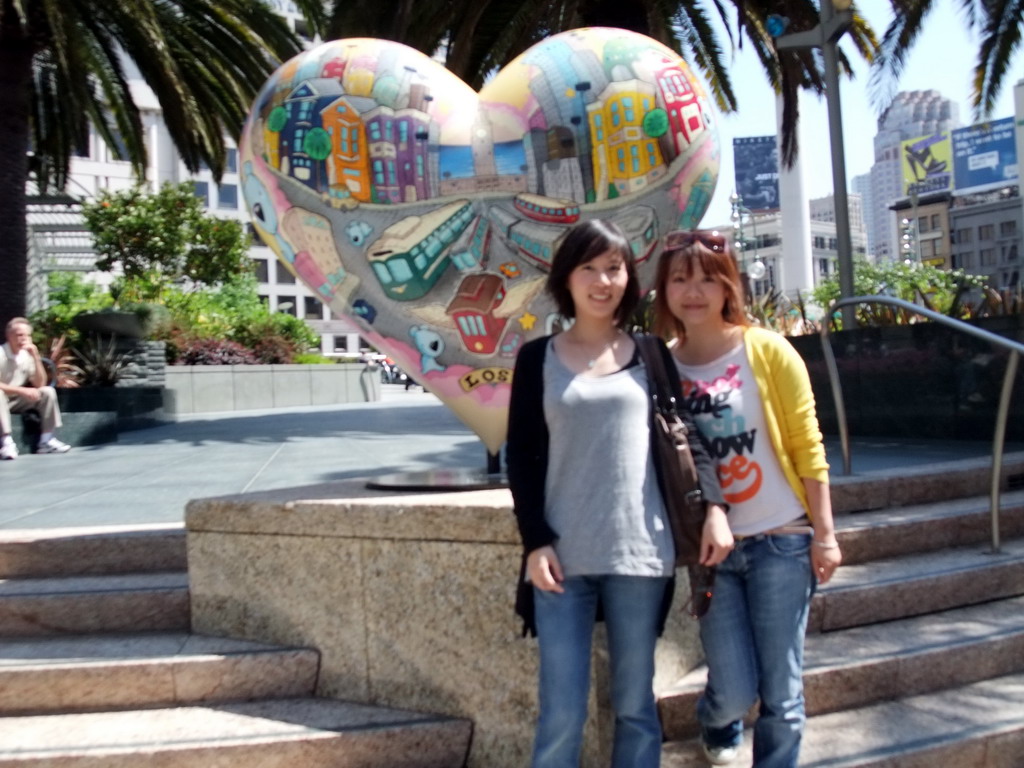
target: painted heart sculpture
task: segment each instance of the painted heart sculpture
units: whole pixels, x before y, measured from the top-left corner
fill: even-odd
[[[364,330],[364,336],[452,409],[496,454],[505,440],[509,389],[516,352],[524,341],[557,328],[559,319],[543,288],[551,257],[568,228],[579,219],[613,219],[628,234],[645,280],[652,277],[661,235],[672,228],[694,228],[710,202],[717,176],[719,151],[711,103],[683,60],[666,47],[642,35],[616,29],[590,28],[562,33],[537,44],[509,64],[477,94],[438,63],[405,45],[374,39],[345,39],[321,45],[285,63],[266,84],[246,123],[241,149],[244,194],[258,232],[280,260],[339,314],[349,317]]]

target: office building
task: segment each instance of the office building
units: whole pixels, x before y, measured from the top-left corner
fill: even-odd
[[[899,257],[899,242],[898,223],[890,208],[896,200],[905,197],[902,149],[902,142],[909,139],[948,131],[959,126],[959,106],[935,90],[899,92],[890,105],[878,119],[878,131],[874,138],[874,163],[870,171],[871,211],[867,218],[871,228],[870,242],[872,253],[876,260],[892,260]]]

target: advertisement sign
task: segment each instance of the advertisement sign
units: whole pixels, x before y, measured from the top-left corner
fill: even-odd
[[[952,142],[955,188],[958,193],[972,193],[999,188],[1018,180],[1018,171],[1013,118],[1009,117],[952,131]]]
[[[952,189],[952,149],[949,131],[917,137],[901,143],[901,160],[903,175],[903,191],[905,195],[921,194]]]
[[[733,138],[735,180],[735,190],[742,199],[742,205],[754,212],[779,210],[779,188],[778,181],[779,171],[778,152],[776,136]]]

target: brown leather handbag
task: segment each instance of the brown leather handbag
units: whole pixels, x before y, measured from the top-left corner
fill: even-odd
[[[654,336],[640,335],[636,340],[646,367],[651,398],[651,443],[654,462],[676,552],[675,567],[687,567],[689,574],[691,590],[690,614],[699,618],[709,609],[714,579],[714,568],[700,565],[700,545],[706,514],[706,507],[699,483],[699,477],[691,452],[687,425],[679,415],[676,402],[671,389],[659,340]]]

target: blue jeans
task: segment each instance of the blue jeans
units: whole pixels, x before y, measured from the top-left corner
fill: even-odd
[[[607,628],[610,669],[611,704],[615,714],[612,768],[656,768],[660,765],[661,731],[653,690],[654,654],[660,610],[668,578],[603,575],[566,578],[563,595],[534,589],[536,618],[540,655],[540,706],[532,764],[533,768],[579,768],[589,689],[591,646],[599,599]]]
[[[718,568],[710,611],[701,619],[701,638],[709,669],[707,687],[697,706],[704,741],[710,746],[736,746],[742,741],[743,717],[759,697],[761,701],[759,715],[754,728],[754,765],[758,768],[796,768],[805,718],[802,678],[804,638],[811,599],[816,585],[810,560],[811,536],[803,534],[759,535],[738,540],[735,548]]]

